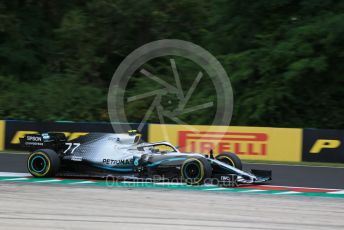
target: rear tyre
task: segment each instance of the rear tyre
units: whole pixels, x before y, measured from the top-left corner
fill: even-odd
[[[203,158],[189,158],[183,162],[181,169],[181,174],[183,181],[190,185],[199,185],[204,184],[205,179],[211,178],[212,172],[212,167],[210,163],[207,159]]]
[[[35,177],[51,177],[55,176],[59,169],[60,165],[60,160],[56,152],[52,150],[48,149],[39,149],[30,154],[27,161],[27,167],[29,172]]]
[[[242,170],[242,163],[240,159],[236,154],[228,152],[227,152],[219,154],[216,158],[216,160],[218,160],[222,162],[230,165],[238,169]]]

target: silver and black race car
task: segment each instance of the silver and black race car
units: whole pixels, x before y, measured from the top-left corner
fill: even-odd
[[[242,164],[240,159],[233,153],[221,153],[214,158],[212,152],[207,155],[195,153],[187,153],[179,152],[177,148],[167,142],[162,142],[148,143],[141,141],[141,135],[136,133],[136,131],[130,131],[124,134],[104,133],[92,133],[82,136],[71,141],[68,141],[63,133],[46,133],[31,135],[27,135],[20,140],[23,147],[28,148],[31,152],[27,161],[27,167],[29,172],[35,177],[73,176],[76,177],[105,177],[110,175],[121,180],[137,180],[174,181],[179,180],[191,185],[198,185],[206,183],[231,184],[251,184],[262,183],[271,180],[271,171],[259,170],[254,170],[250,173],[242,171]]]

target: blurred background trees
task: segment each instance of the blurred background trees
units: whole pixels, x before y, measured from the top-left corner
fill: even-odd
[[[198,0],[159,1],[147,0],[136,1],[130,0],[92,0],[88,1],[76,0],[69,1],[47,0],[1,0],[0,8],[0,119],[108,121],[107,108],[107,89],[113,74],[120,62],[132,51],[145,43],[160,39],[170,38],[187,40],[199,45],[208,50],[218,58],[228,73],[234,90],[234,113],[231,125],[336,128],[344,128],[344,75],[344,1],[298,0],[246,0],[216,0],[212,1]],[[128,120],[137,121],[137,114],[144,113],[145,108],[134,104],[127,110]],[[142,80],[137,84],[129,85],[128,90],[136,91],[140,88],[149,89],[151,83]],[[204,114],[195,121],[199,124],[208,124],[212,119],[211,114]],[[211,97],[213,92],[204,90],[199,97]],[[195,74],[185,74],[185,78],[195,79]],[[160,66],[162,73],[165,66]]]

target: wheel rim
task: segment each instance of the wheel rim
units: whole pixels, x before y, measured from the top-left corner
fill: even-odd
[[[47,168],[47,164],[46,160],[43,156],[37,155],[38,156],[34,156],[31,161],[31,169],[36,172],[38,173],[42,173]]]
[[[187,164],[184,169],[184,174],[186,177],[186,179],[192,179],[194,180],[199,178],[200,174],[200,170],[198,164],[194,163],[195,162],[191,162]]]
[[[27,162],[27,168],[28,170],[33,176],[38,177],[43,177],[47,175],[50,172],[51,164],[49,156],[48,156],[43,152],[35,152],[29,156],[29,158]]]

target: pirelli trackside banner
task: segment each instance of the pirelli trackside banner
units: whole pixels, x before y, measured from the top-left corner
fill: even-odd
[[[280,128],[251,127],[221,126],[194,126],[172,125],[161,125],[158,124],[149,126],[149,142],[167,140],[179,147],[179,151],[190,152],[209,153],[209,149],[213,149],[215,154],[223,152],[233,152],[239,155],[241,159],[254,160],[284,161],[297,162],[301,161],[302,141],[302,129]]]
[[[325,162],[344,163],[344,130],[335,130],[313,129],[304,129],[303,136],[303,150],[302,159],[303,161],[318,162]]]
[[[78,122],[40,122],[18,121],[6,121],[5,144],[5,149],[21,149],[19,139],[26,134],[34,134],[44,132],[63,132],[67,137],[70,140],[89,133],[90,132],[99,132],[114,133],[113,129],[110,123],[100,123]],[[147,139],[147,127],[146,124],[141,132],[143,139]],[[130,124],[131,129],[136,129],[139,124]],[[115,125],[121,126],[121,124],[117,124]],[[1,128],[1,122],[0,124],[0,130]]]
[[[4,146],[5,134],[5,121],[0,121],[0,151],[4,150]]]

